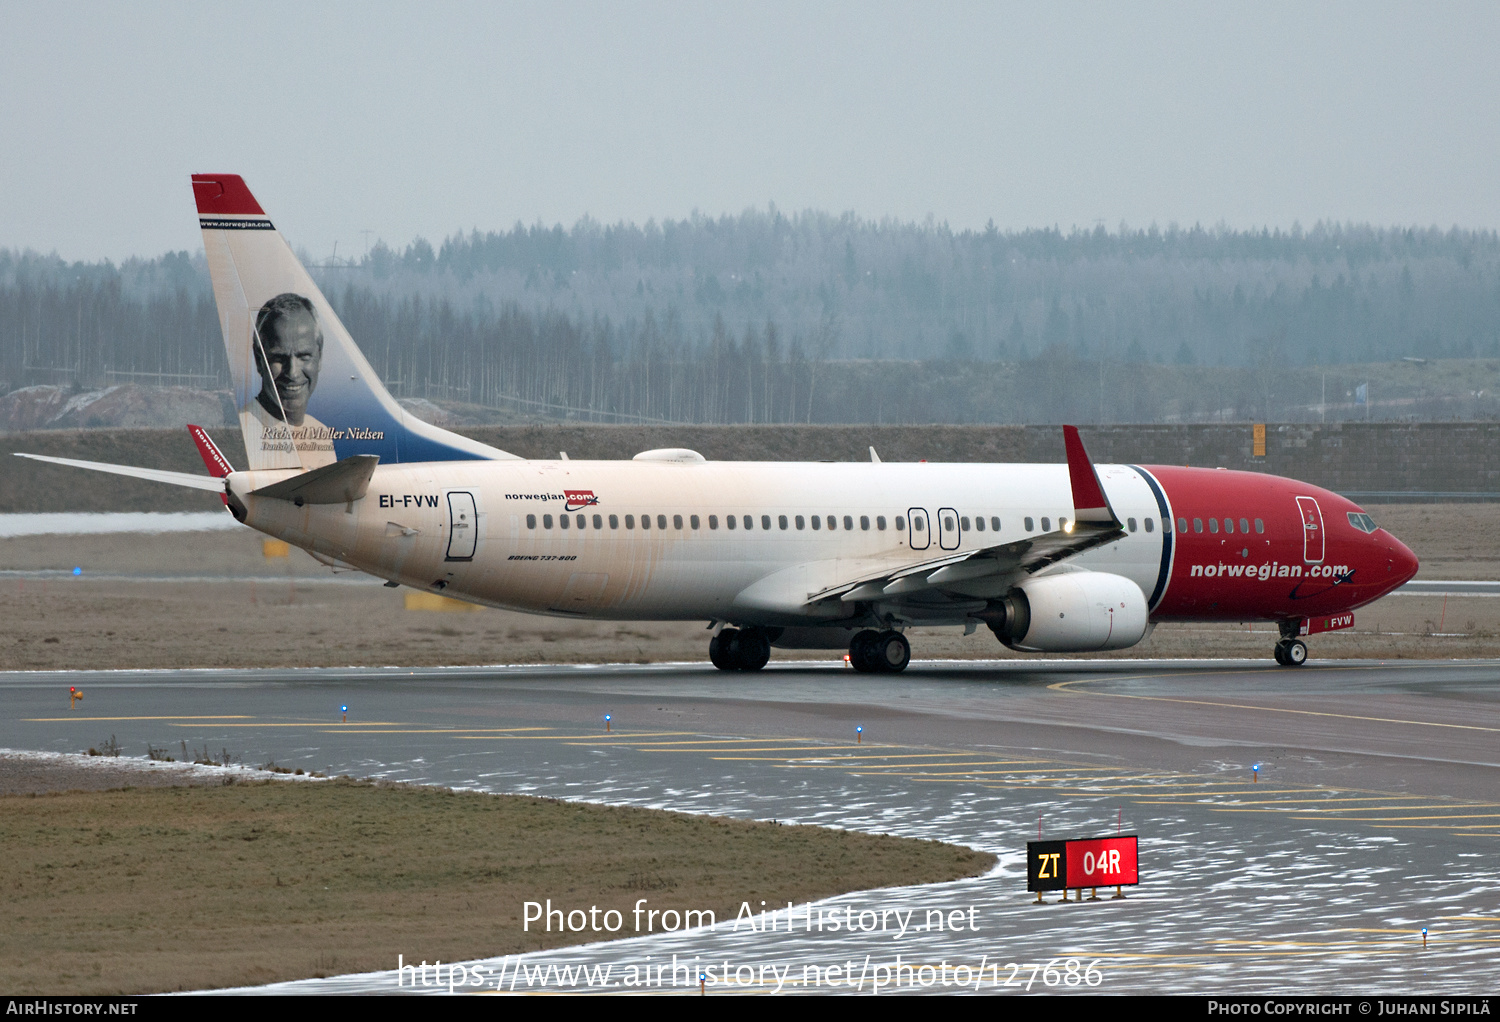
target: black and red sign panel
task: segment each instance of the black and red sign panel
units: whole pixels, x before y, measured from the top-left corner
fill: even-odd
[[[1137,834],[1110,837],[1063,841],[1027,842],[1027,891],[1036,892],[1107,886],[1132,886],[1139,883]]]

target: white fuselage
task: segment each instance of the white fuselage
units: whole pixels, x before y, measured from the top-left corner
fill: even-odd
[[[857,577],[955,552],[974,551],[1053,530],[1074,513],[1067,466],[1027,464],[821,463],[518,460],[420,463],[379,466],[364,497],[351,504],[297,505],[248,493],[289,473],[247,472],[231,475],[231,490],[246,507],[246,524],[321,556],[407,586],[526,612],[618,619],[696,619],[772,625],[830,623],[848,617],[855,607],[835,600],[810,608],[809,596]],[[1133,528],[1120,540],[1068,561],[1064,570],[1088,569],[1126,576],[1150,596],[1162,569],[1161,510],[1146,480],[1132,467],[1099,465],[1097,471],[1117,516]],[[979,600],[1004,593],[991,580],[976,580],[966,593]],[[965,608],[949,606],[930,623],[963,622]]]

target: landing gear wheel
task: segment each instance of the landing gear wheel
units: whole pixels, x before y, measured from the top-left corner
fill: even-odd
[[[1302,666],[1306,661],[1308,654],[1307,646],[1302,641],[1294,639],[1284,639],[1277,643],[1274,653],[1276,661],[1279,665],[1293,667]]]
[[[709,654],[712,664],[721,671],[732,671],[736,669],[736,665],[740,633],[737,629],[725,629],[710,639]]]
[[[771,651],[770,640],[764,632],[758,629],[745,629],[740,632],[736,652],[736,669],[744,671],[760,671],[769,661]]]
[[[864,673],[872,673],[878,671],[880,667],[876,659],[875,644],[881,634],[869,628],[856,634],[851,641],[849,649],[850,663],[855,670]]]
[[[873,644],[874,658],[879,670],[884,673],[898,673],[904,670],[910,661],[910,645],[901,633],[892,630],[880,633]]]

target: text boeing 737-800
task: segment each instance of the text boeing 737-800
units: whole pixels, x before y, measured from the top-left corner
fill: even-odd
[[[1281,626],[1276,661],[1297,666],[1308,656],[1300,635],[1352,625],[1352,610],[1395,590],[1418,570],[1413,553],[1338,494],[1284,478],[1238,471],[1091,463],[1074,427],[1064,427],[1066,465],[907,463],[798,464],[709,462],[692,450],[652,450],[626,462],[525,460],[417,420],[392,399],[300,262],[237,175],[194,175],[193,185],[245,441],[248,470],[234,471],[203,430],[190,426],[211,476],[49,458],[43,460],[219,492],[238,521],[306,550],[324,563],[351,566],[388,581],[496,607],[592,619],[702,619],[711,623],[710,658],[722,670],[757,670],[772,648],[848,648],[852,665],[863,671],[902,671],[911,655],[903,630],[913,625],[985,625],[1010,649],[1064,652],[1121,649],[1139,643],[1159,620],[1269,620]]]

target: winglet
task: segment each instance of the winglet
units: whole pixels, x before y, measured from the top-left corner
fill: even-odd
[[[1074,505],[1075,519],[1080,522],[1092,522],[1118,525],[1118,521],[1104,493],[1096,472],[1082,443],[1076,426],[1064,425],[1063,429]]]
[[[225,457],[202,427],[189,424],[187,427],[201,457],[210,474],[218,478],[225,478],[234,470]]]

